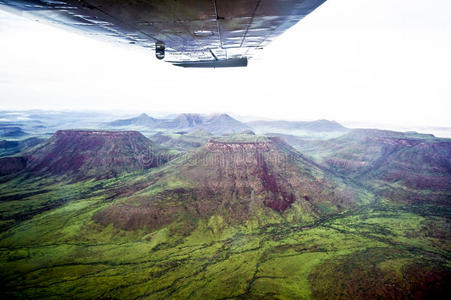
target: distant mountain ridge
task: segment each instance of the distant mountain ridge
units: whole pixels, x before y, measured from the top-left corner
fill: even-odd
[[[174,119],[174,123],[177,127],[182,128],[192,128],[198,126],[202,124],[204,120],[200,114],[191,114],[183,113],[185,114],[181,114]]]
[[[269,121],[253,121],[245,123],[252,128],[259,131],[265,131],[269,132],[272,130],[301,130],[323,132],[344,131],[348,131],[349,129],[335,121],[331,121],[322,119],[324,120],[308,121],[287,121],[283,120]]]
[[[146,114],[142,114],[137,117],[128,119],[118,120],[108,123],[109,126],[117,127],[132,126],[143,126],[151,129],[189,131],[189,132],[201,129],[205,130],[212,134],[217,135],[236,133],[239,133],[250,129],[247,125],[233,118],[226,114],[209,115],[205,116],[198,114],[193,114],[185,113],[179,115],[173,119],[158,119],[150,117]]]
[[[152,130],[173,130],[189,132],[202,129],[214,135],[234,134],[252,130],[260,134],[271,133],[284,133],[289,134],[298,132],[335,135],[330,137],[335,137],[351,130],[335,121],[324,120],[310,121],[267,121],[261,120],[244,123],[237,120],[226,114],[206,115],[186,113],[179,115],[172,119],[159,119],[153,118],[144,113],[133,118],[118,120],[108,123],[109,126],[116,127],[139,126],[145,127]]]
[[[109,123],[110,126],[127,126],[131,125],[142,126],[153,126],[159,122],[159,120],[151,117],[144,113],[136,117],[128,119],[123,119],[114,121]]]
[[[233,118],[226,114],[218,114],[220,115],[215,115],[207,117],[204,121],[200,128],[205,130],[215,135],[227,133],[238,133],[251,129],[247,125]]]
[[[5,138],[19,138],[25,136],[26,134],[22,129],[21,127],[13,126],[5,126],[1,124],[0,125],[0,137]]]

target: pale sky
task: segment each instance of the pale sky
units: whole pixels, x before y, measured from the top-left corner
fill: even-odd
[[[345,123],[391,124],[408,127],[435,126],[451,126],[451,0],[330,0],[264,49],[259,57],[250,61],[247,68],[225,69],[183,69],[156,60],[152,51],[131,46],[123,47],[102,42],[0,11],[0,109],[107,110],[142,112],[195,112],[200,113],[227,112],[239,115],[261,116],[266,118],[298,120],[330,119]]]

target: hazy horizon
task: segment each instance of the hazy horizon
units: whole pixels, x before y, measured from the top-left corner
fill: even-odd
[[[16,118],[10,118],[0,115],[0,122],[9,122],[28,121],[28,114],[33,112],[52,113],[76,113],[97,114],[101,114],[109,121],[113,121],[119,119],[132,118],[144,113],[154,118],[167,119],[171,119],[182,113],[193,114],[208,115],[227,114],[243,123],[254,121],[292,121],[311,122],[321,120],[335,121],[344,126],[351,129],[373,129],[397,131],[404,132],[413,131],[424,134],[432,134],[437,137],[446,138],[451,138],[451,126],[436,127],[434,126],[401,126],[394,124],[367,122],[357,122],[349,121],[340,122],[336,120],[328,119],[280,119],[271,118],[255,115],[241,115],[230,112],[223,111],[223,112],[202,113],[190,112],[172,112],[168,111],[164,112],[146,111],[130,111],[108,110],[45,110],[41,109],[19,110],[4,110],[0,109],[0,113],[10,114],[12,116],[16,116]]]

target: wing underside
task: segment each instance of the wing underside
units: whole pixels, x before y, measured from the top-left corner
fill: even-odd
[[[176,65],[186,67],[214,67],[247,65],[247,59],[274,39],[322,4],[326,0],[151,0],[133,1],[101,0],[63,0],[59,1],[51,0],[14,1],[0,0],[0,7],[21,14],[30,18],[48,22],[70,28],[108,41],[138,45],[146,48],[155,49],[155,42],[162,41],[166,46],[166,60]]]

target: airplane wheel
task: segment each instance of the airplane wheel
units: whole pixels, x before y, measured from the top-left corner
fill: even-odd
[[[160,60],[164,59],[165,55],[165,44],[163,42],[159,41],[157,43],[156,41],[155,47],[156,53],[155,51],[156,57],[156,58]]]

